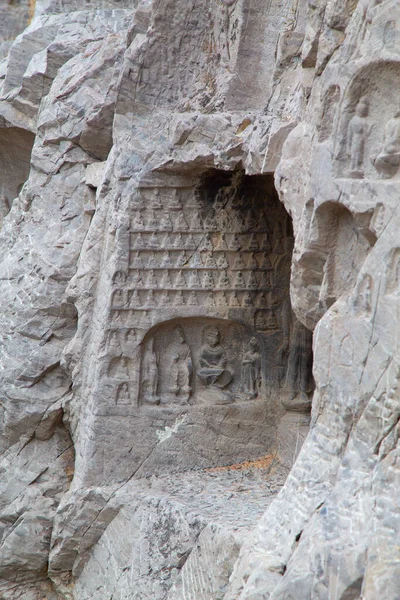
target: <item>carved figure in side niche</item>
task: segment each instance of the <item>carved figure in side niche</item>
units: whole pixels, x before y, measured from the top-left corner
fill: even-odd
[[[113,279],[113,283],[118,285],[125,284],[127,280],[127,276],[126,272],[120,271],[118,271],[114,274]]]
[[[219,330],[216,326],[209,326],[204,329],[203,336],[204,341],[200,351],[199,362],[200,368],[197,374],[202,383],[208,386],[212,385],[222,389],[226,388],[231,382],[233,378],[233,371],[228,364],[227,354],[221,343],[221,334]]]
[[[253,337],[248,343],[248,347],[244,350],[242,358],[241,377],[241,391],[250,399],[256,398],[259,392],[261,381],[261,356],[259,352],[259,348],[257,339]]]
[[[151,339],[147,350],[144,355],[143,366],[142,384],[143,388],[144,401],[149,404],[159,404],[160,400],[157,395],[158,383],[158,363],[154,348],[154,339]]]
[[[362,312],[367,314],[371,312],[372,304],[372,277],[367,273],[363,278],[358,288],[358,292],[355,303],[355,307],[357,312]]]
[[[347,140],[347,152],[350,157],[350,176],[356,178],[362,178],[364,175],[364,164],[365,144],[371,130],[371,125],[368,118],[369,110],[369,103],[366,97],[362,97],[358,103],[356,109],[355,114],[349,122]]]
[[[175,396],[187,401],[192,393],[191,380],[193,372],[193,366],[191,352],[190,348],[186,342],[184,332],[181,326],[177,325],[172,333],[172,340],[166,348],[167,371],[166,369],[168,379],[167,384],[168,391]]]
[[[295,316],[292,310],[289,297],[282,303],[282,325],[284,336],[283,342],[280,349],[280,353],[288,353],[288,358],[286,380],[286,386],[289,392],[289,399],[282,402],[287,410],[298,412],[309,412],[311,404],[308,394],[314,390],[314,381],[312,375],[312,334]]]
[[[383,144],[382,148],[380,152],[373,162],[375,168],[381,176],[383,178],[391,178],[397,173],[400,163],[400,110],[398,110],[392,119],[391,119],[386,123]]]
[[[117,404],[128,404],[130,401],[129,387],[128,383],[124,382],[118,387],[116,401]]]

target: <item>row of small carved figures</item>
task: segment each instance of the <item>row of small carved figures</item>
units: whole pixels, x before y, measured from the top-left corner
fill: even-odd
[[[141,341],[143,338],[143,333],[141,329],[132,327],[126,328],[121,326],[117,328],[109,328],[106,333],[105,343],[108,350],[121,350],[126,346],[131,348]],[[274,309],[267,309],[263,310],[258,310],[255,315],[255,328],[259,330],[274,330],[279,329],[278,321],[277,320]],[[141,312],[140,316],[147,314]]]
[[[227,291],[217,291],[207,292],[206,290],[198,291],[192,290],[184,293],[182,289],[176,290],[161,290],[155,291],[150,288],[144,298],[136,289],[130,296],[113,296],[111,309],[114,311],[128,311],[132,308],[136,309],[163,308],[171,305],[176,306],[202,306],[211,307],[220,306],[218,307],[247,308],[252,307],[261,308],[268,307],[269,301],[264,292],[256,292],[244,291],[240,293],[233,291],[227,294]]]
[[[271,261],[267,252],[260,253],[250,252],[232,252],[229,263],[227,259],[226,253],[222,251],[215,254],[211,252],[199,252],[188,256],[186,252],[177,250],[173,252],[167,250],[160,253],[154,251],[148,252],[137,252],[130,256],[129,264],[130,268],[177,269],[183,268],[214,269],[220,269],[245,270],[249,269],[254,270],[264,270],[273,269]]]
[[[146,218],[143,211],[139,211],[131,221],[130,228],[132,232],[145,231],[150,232],[155,230],[164,231],[189,231],[201,233],[205,231],[212,231],[225,230],[232,233],[247,233],[258,232],[269,233],[270,229],[266,221],[262,217],[258,219],[253,215],[244,219],[240,213],[233,215],[229,215],[225,212],[218,213],[214,216],[208,216],[202,219],[198,213],[192,214],[189,223],[183,212],[171,213],[170,211],[160,212],[150,209]]]
[[[160,239],[156,232],[149,234],[143,234],[139,233],[134,235],[130,243],[130,250],[174,250],[186,249],[202,251],[213,251],[215,250],[236,252],[242,250],[253,252],[270,252],[272,248],[268,235],[263,235],[251,234],[240,238],[237,234],[232,234],[231,239],[227,241],[225,234],[221,234],[218,240],[214,242],[209,234],[202,234],[201,238],[197,242],[191,233],[187,234],[176,233],[172,234],[167,233]],[[283,239],[279,238],[274,241],[274,253],[280,253],[284,252]]]
[[[172,272],[175,276],[171,278],[169,270],[162,270],[156,271],[152,270],[144,271],[142,275],[140,270],[131,272],[128,284],[134,286],[135,290],[140,289],[211,289],[215,290],[244,289],[254,290],[269,289],[274,286],[274,273],[270,271],[255,272],[250,270],[245,272],[246,278],[242,271],[237,271],[233,274],[229,274],[226,270],[217,272],[209,270],[201,271],[201,278],[197,270],[184,271],[180,270]],[[118,288],[114,292],[113,297],[123,297],[126,290]],[[134,289],[129,290],[132,296]],[[157,274],[162,275],[157,278]]]

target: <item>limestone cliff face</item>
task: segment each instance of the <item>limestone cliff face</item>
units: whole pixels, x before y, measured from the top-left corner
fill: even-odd
[[[307,4],[294,1],[222,0],[42,0],[34,7],[26,2],[0,3],[0,53],[6,56],[0,66],[0,380],[0,596],[5,600],[125,600],[399,599],[399,397],[400,363],[398,344],[400,269],[398,194],[400,172],[399,59],[399,9],[395,0],[331,1]]]

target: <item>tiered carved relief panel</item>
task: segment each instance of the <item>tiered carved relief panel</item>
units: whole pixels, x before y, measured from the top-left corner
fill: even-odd
[[[109,345],[119,335],[119,355],[114,357],[110,354],[108,376],[119,381],[116,402],[121,403],[128,401],[131,386],[137,390],[133,405],[195,402],[201,389],[203,401],[211,386],[217,403],[260,397],[262,388],[281,385],[285,376],[289,350],[279,351],[285,339],[283,309],[288,297],[291,258],[293,239],[288,215],[275,196],[263,187],[242,186],[222,186],[212,198],[204,190],[190,188],[168,189],[142,189],[132,198],[129,218],[122,224],[117,236],[117,256],[109,305],[110,316]],[[224,319],[230,327],[242,327],[246,335],[239,336],[240,348],[231,343],[231,337],[218,328],[213,337],[223,338],[236,357],[220,376],[203,377],[200,358],[210,319]],[[196,325],[182,325],[171,334],[168,323],[175,318],[196,320]],[[165,349],[166,356],[176,357],[175,363],[167,368],[160,358]],[[151,329],[160,328],[170,332],[171,339],[164,339],[164,333],[146,335]],[[134,366],[135,352],[140,352],[141,370],[139,378]],[[255,357],[264,353],[263,369]],[[168,383],[172,372],[176,372],[175,383]],[[245,376],[246,368],[248,373],[258,371],[257,377]]]

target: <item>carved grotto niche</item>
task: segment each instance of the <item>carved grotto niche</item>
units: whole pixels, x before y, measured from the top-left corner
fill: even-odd
[[[144,342],[141,369],[141,404],[156,405],[179,405],[183,406],[227,404],[257,399],[261,400],[265,392],[265,386],[268,376],[268,368],[271,364],[266,351],[267,346],[262,337],[243,325],[225,320],[201,318],[173,320],[165,323],[151,331]]]
[[[118,218],[113,249],[105,333],[101,348],[106,366],[100,365],[97,398],[110,398],[106,411],[116,419],[131,419],[126,445],[132,448],[129,460],[136,466],[148,455],[143,472],[149,473],[167,468],[184,468],[225,464],[262,456],[275,450],[279,419],[289,411],[309,411],[312,388],[311,364],[312,360],[311,335],[294,317],[289,301],[289,285],[293,243],[292,222],[276,194],[272,176],[246,176],[243,172],[210,170],[198,177],[173,177],[157,187],[142,187],[130,193],[128,210]],[[165,440],[159,449],[158,438]],[[126,468],[122,460],[118,470]]]
[[[400,62],[392,60],[382,60],[363,67],[354,77],[350,83],[344,97],[341,123],[337,130],[336,171],[338,177],[375,180],[380,179],[391,179],[398,177],[400,164],[400,106],[396,91],[400,83]]]

